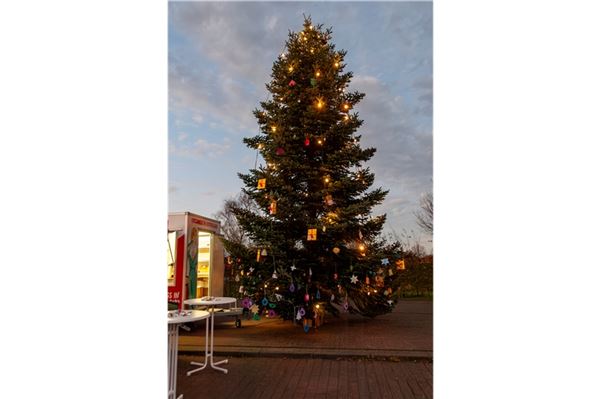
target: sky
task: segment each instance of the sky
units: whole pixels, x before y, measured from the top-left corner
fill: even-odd
[[[242,138],[256,135],[260,130],[251,111],[270,96],[264,85],[269,81],[273,63],[284,50],[289,31],[302,30],[303,15],[311,16],[313,23],[333,28],[332,41],[338,50],[346,50],[346,69],[355,73],[348,89],[361,91],[367,95],[355,108],[364,124],[358,131],[363,147],[376,147],[377,153],[366,163],[376,175],[372,188],[381,187],[390,191],[384,202],[373,208],[373,215],[388,214],[383,234],[391,234],[408,244],[418,242],[430,252],[433,238],[418,227],[414,213],[418,211],[421,195],[432,191],[433,181],[432,103],[433,99],[432,2],[240,2],[170,2],[168,8],[168,70],[169,212],[187,211],[211,217],[223,207],[223,201],[241,192],[242,183],[236,174],[254,168],[256,152],[243,145]]]

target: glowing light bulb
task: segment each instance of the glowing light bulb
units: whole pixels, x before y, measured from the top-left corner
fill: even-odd
[[[276,126],[272,126],[271,130],[272,128],[272,132],[276,132]]]
[[[320,100],[319,101],[318,99],[317,106],[320,110],[323,106],[323,102]]]
[[[292,72],[293,70],[293,66],[290,65],[288,69],[289,72]]]
[[[319,77],[320,76],[320,72],[318,70],[316,73],[316,77]]]
[[[278,286],[274,289],[279,290],[279,287]]]
[[[318,310],[320,307],[320,305],[318,304],[315,306]]]
[[[310,50],[311,54],[314,53],[314,49],[311,48]]]
[[[344,104],[343,108],[346,110],[350,109],[349,108],[349,106],[346,102],[346,104]]]
[[[267,288],[268,285],[266,284],[265,283],[264,288]]]
[[[362,244],[359,245],[359,250],[362,252],[364,252],[365,248],[366,247]]]
[[[263,149],[263,144],[259,144],[258,147],[259,151],[261,149]]]
[[[344,118],[344,120],[347,120],[345,121],[349,120],[349,116],[347,115],[345,115]]]
[[[322,140],[320,139],[319,138],[317,142],[320,146],[322,144]]]
[[[329,183],[330,179],[329,177],[325,177],[325,183]]]
[[[339,67],[339,63],[337,62],[336,61],[334,65],[336,68]]]

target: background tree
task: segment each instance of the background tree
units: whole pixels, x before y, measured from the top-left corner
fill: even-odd
[[[421,210],[415,213],[417,220],[417,224],[426,232],[433,235],[433,194],[430,192],[423,195],[420,200],[420,206]]]
[[[247,146],[260,152],[266,164],[239,175],[245,186],[243,190],[258,207],[258,211],[234,204],[230,208],[245,233],[255,245],[253,255],[244,247],[233,255],[242,259],[241,265],[236,265],[242,294],[248,295],[245,305],[256,304],[254,310],[257,315],[265,311],[281,314],[286,318],[311,318],[323,308],[335,314],[340,308],[367,316],[390,312],[396,298],[391,284],[395,274],[394,259],[400,256],[400,243],[390,244],[380,237],[386,215],[371,216],[371,209],[384,200],[387,191],[379,188],[369,191],[375,176],[365,164],[375,153],[375,148],[360,148],[361,135],[354,135],[363,122],[353,110],[365,94],[346,91],[353,75],[345,70],[345,50],[336,51],[334,45],[330,43],[332,30],[312,25],[310,18],[305,18],[303,31],[289,33],[285,52],[274,62],[270,81],[266,86],[273,98],[260,103],[261,108],[253,111],[260,128],[260,134],[243,140]]]

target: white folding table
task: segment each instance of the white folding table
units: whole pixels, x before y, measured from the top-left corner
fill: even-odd
[[[183,323],[191,322],[209,318],[210,314],[206,311],[194,310],[187,310],[183,311],[169,311],[167,317],[168,315],[168,370],[169,374],[168,379],[168,399],[175,398],[176,396],[177,369],[177,364],[178,358],[177,353],[178,349],[179,325]],[[183,398],[183,395],[179,395],[178,399]]]
[[[185,305],[193,306],[200,305],[209,307],[210,311],[210,317],[207,321],[206,326],[205,351],[205,363],[191,362],[192,365],[197,365],[202,367],[186,372],[188,376],[207,367],[208,364],[214,369],[221,371],[227,374],[228,370],[221,367],[216,366],[223,363],[228,363],[228,359],[222,360],[214,363],[213,353],[214,341],[214,310],[215,306],[235,303],[236,299],[232,297],[212,297],[208,298],[204,298],[199,298],[189,299],[184,301]],[[209,334],[209,323],[210,325],[210,337]]]

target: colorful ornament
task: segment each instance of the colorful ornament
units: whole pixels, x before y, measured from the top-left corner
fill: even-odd
[[[273,280],[274,279],[277,279],[278,277],[275,271],[272,275]]]
[[[276,316],[276,314],[274,310],[272,309],[271,308],[268,312],[268,316],[271,318]]]
[[[251,308],[249,307],[253,304],[251,299],[247,297],[242,300],[242,306],[245,308]]]
[[[389,268],[388,271],[389,276],[392,276],[393,274],[393,269],[391,268]]]
[[[289,86],[290,86],[292,87],[296,85],[296,82],[292,79],[291,81],[290,79]]]
[[[303,307],[299,307],[301,308],[299,309],[298,313],[301,317],[305,316],[305,312],[306,313]]]
[[[244,287],[242,286],[240,286],[239,291],[239,293],[243,293],[244,291]]]
[[[351,283],[356,284],[358,281],[358,279],[356,275],[353,275],[351,278]]]
[[[365,282],[368,286],[370,284],[370,280],[368,276],[366,276],[365,281]]]
[[[397,260],[396,262],[397,270],[405,270],[405,264],[404,260]]]
[[[334,203],[332,195],[328,195],[325,197],[325,201],[328,206],[330,206],[334,205]]]
[[[268,304],[269,303],[267,298],[265,296],[261,302],[263,306],[267,306]]]
[[[271,215],[272,215],[276,214],[277,208],[277,204],[275,200],[273,200],[270,205],[269,207],[269,211]]]
[[[320,292],[318,289],[315,296],[317,298],[315,299],[320,299],[321,295],[320,297]]]
[[[253,320],[257,320],[256,321],[260,320],[260,317],[258,313],[257,313],[253,315]]]
[[[307,135],[304,142],[304,146],[308,147],[310,144],[310,140],[308,136]]]
[[[269,307],[272,309],[276,307],[276,304],[271,302],[270,304],[269,302]]]
[[[236,274],[235,279],[236,282],[239,282],[240,279],[239,274]]]
[[[296,268],[294,264],[289,268],[293,271],[297,269]]]
[[[307,333],[309,332],[310,328],[311,327],[307,324],[305,324],[303,328],[304,328],[304,332]]]
[[[251,266],[249,269],[249,274],[253,272],[254,270],[253,266],[252,268]]]
[[[250,308],[250,310],[253,314],[257,314],[259,310],[259,308],[257,304],[253,304]]]
[[[317,82],[316,78],[311,78],[310,82],[312,86],[315,86]]]
[[[384,258],[381,260],[381,264],[384,265],[388,265],[389,263],[389,262],[388,258]]]
[[[293,282],[292,282],[289,287],[289,291],[293,293],[295,291],[295,287]]]
[[[338,277],[338,274],[336,273],[335,272],[333,276],[335,281],[337,281]]]
[[[307,240],[308,241],[316,241],[317,239],[317,229],[315,228],[311,229],[308,229]]]
[[[307,292],[304,297],[305,302],[309,302],[310,298],[309,294]]]
[[[276,155],[280,156],[285,154],[285,150],[281,147],[278,147],[276,150]]]
[[[335,300],[335,296],[336,295],[332,294],[330,300],[330,301],[334,301]]]
[[[340,249],[341,248],[336,247],[335,246],[332,250],[333,253],[337,255],[338,253],[339,255]]]
[[[266,249],[262,249],[261,254],[261,256],[267,256],[267,251]]]
[[[302,318],[302,315],[301,317],[299,310],[296,315],[296,319],[299,320],[303,319]]]
[[[258,182],[257,189],[265,189],[266,187],[266,178],[261,178],[263,179],[259,179]]]

